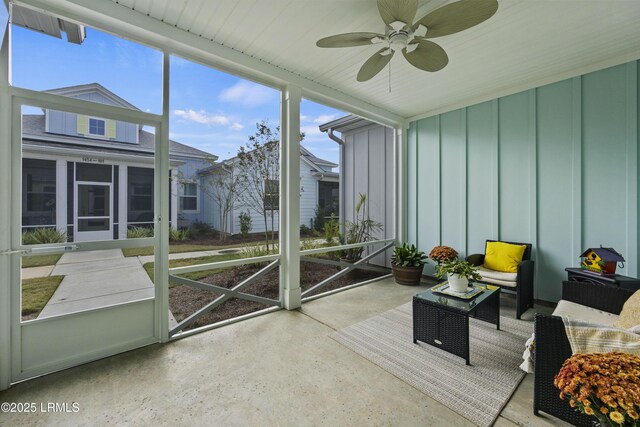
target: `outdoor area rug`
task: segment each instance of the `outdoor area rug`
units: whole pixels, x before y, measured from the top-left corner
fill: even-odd
[[[532,332],[533,323],[522,321],[509,317],[501,316],[501,331],[496,330],[495,325],[470,318],[470,366],[466,366],[464,359],[424,343],[413,344],[412,327],[412,303],[407,303],[396,308],[331,334],[331,338],[335,340],[478,425],[483,426],[492,425],[525,375],[519,368],[525,342]]]

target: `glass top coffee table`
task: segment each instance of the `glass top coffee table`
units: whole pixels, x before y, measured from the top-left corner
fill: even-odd
[[[469,316],[495,325],[498,330],[500,329],[500,288],[478,283],[471,284],[483,288],[483,292],[470,299],[464,299],[435,292],[431,289],[413,296],[413,343],[420,341],[436,347],[465,359],[467,365],[470,365],[469,350]]]

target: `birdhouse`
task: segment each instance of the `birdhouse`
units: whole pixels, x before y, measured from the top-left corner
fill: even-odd
[[[612,248],[606,248],[602,247],[596,248],[590,248],[585,251],[579,256],[583,258],[582,263],[582,268],[591,271],[602,274],[611,275],[615,274],[618,261],[622,264],[625,260],[622,255]],[[624,268],[624,263],[620,266]]]

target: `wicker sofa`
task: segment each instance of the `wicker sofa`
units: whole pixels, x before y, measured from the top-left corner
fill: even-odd
[[[567,400],[560,400],[559,391],[553,384],[554,378],[559,371],[564,361],[573,354],[565,332],[564,324],[561,317],[538,313],[535,317],[535,365],[533,410],[536,415],[541,411],[577,426],[594,426],[594,418],[581,414],[570,407]],[[616,315],[620,313],[626,300],[632,295],[633,291],[587,282],[563,282],[561,299]]]

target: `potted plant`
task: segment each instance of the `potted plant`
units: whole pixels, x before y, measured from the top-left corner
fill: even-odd
[[[391,260],[392,268],[396,283],[403,285],[418,285],[420,282],[424,266],[427,257],[423,252],[419,251],[415,245],[408,246],[406,242],[402,244],[404,245],[395,247]]]
[[[470,281],[477,280],[475,281],[481,280],[481,277],[469,262],[456,259],[449,261],[444,261],[437,266],[437,277],[442,278],[446,273],[450,289],[455,292],[462,293],[466,291]]]
[[[437,246],[433,248],[429,254],[429,258],[437,262],[438,264],[446,261],[450,261],[454,260],[458,258],[458,254],[452,247],[446,246],[440,245],[442,246]]]
[[[637,426],[640,422],[640,360],[638,356],[621,352],[609,352],[609,353],[575,354],[565,361],[561,369],[554,379],[554,384],[560,391],[560,399],[569,399],[569,405],[577,411],[595,418],[600,426]]]

